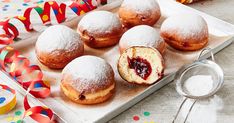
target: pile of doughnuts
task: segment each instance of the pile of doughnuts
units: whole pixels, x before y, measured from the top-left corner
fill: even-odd
[[[190,13],[186,15],[176,15],[168,17],[162,24],[160,31],[156,30],[153,26],[157,23],[161,16],[160,5],[154,0],[124,0],[118,12],[118,15],[107,11],[97,11],[91,12],[84,16],[80,21],[77,28],[77,32],[63,25],[57,25],[47,28],[39,37],[36,43],[36,55],[40,63],[52,69],[63,69],[62,74],[61,89],[64,94],[73,101],[80,104],[95,104],[103,102],[111,98],[114,94],[116,86],[114,76],[115,74],[110,64],[103,59],[96,56],[83,55],[85,51],[84,44],[92,48],[104,48],[113,46],[118,44],[120,56],[117,65],[119,75],[125,80],[130,83],[142,85],[150,85],[158,81],[163,77],[165,66],[164,58],[166,47],[168,45],[177,50],[186,51],[192,51],[202,49],[207,45],[209,36],[207,23],[201,16]]]

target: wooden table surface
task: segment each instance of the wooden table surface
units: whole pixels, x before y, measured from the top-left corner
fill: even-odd
[[[216,60],[219,65],[223,68],[225,75],[225,80],[224,85],[218,93],[213,97],[209,99],[197,102],[192,111],[187,121],[190,123],[234,123],[234,63],[234,44],[232,44],[226,48],[215,55]],[[160,89],[145,99],[126,111],[121,114],[110,121],[110,123],[167,123],[171,123],[178,108],[183,99],[175,90],[175,83],[173,82]],[[207,0],[189,5],[191,7],[199,10],[211,15],[228,22],[234,24],[234,0]],[[191,102],[187,102],[179,115],[177,122],[181,123],[183,121]],[[133,116],[137,116],[141,119],[137,121],[133,120]],[[145,112],[151,113],[149,116],[143,114]]]

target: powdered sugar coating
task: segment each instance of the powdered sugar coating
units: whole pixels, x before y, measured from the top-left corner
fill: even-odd
[[[62,25],[53,25],[55,26],[48,27],[38,38],[38,39],[36,43],[36,48],[43,52],[50,52],[58,50],[64,50],[71,51],[78,46],[79,47],[83,47],[83,43],[80,39],[80,37],[78,33],[77,33],[73,30],[66,26]]]
[[[122,7],[126,8],[127,10],[127,8],[135,11],[140,13],[144,12],[142,13],[149,11],[156,10],[156,11],[160,10],[159,4],[158,4],[156,0],[124,0],[121,6]]]
[[[82,18],[78,25],[78,29],[80,28],[89,32],[96,33],[94,32],[110,33],[114,28],[118,28],[118,29],[122,27],[119,19],[116,15],[110,12],[106,11],[95,11],[88,14]]]
[[[157,46],[164,40],[160,38],[159,32],[158,32],[152,27],[145,25],[139,25],[141,26],[136,26],[132,28],[126,32],[125,32],[121,38],[119,43],[120,47],[124,47],[139,46],[155,47]]]
[[[199,39],[199,38],[203,39],[205,37],[202,37],[208,35],[208,29],[206,21],[200,16],[199,15],[188,13],[190,14],[182,15],[184,14],[176,15],[172,16],[165,20],[163,23],[161,27],[161,32],[165,32],[169,31],[172,32],[176,32],[177,36],[184,39],[190,39],[191,37],[195,37]],[[173,35],[175,34],[170,34]]]
[[[63,69],[62,73],[63,75],[67,74],[71,75],[73,80],[72,79],[71,84],[76,90],[80,91],[85,90],[90,90],[90,88],[95,89],[97,88],[102,89],[109,85],[113,84],[114,83],[109,80],[115,76],[112,75],[114,75],[112,67],[103,59],[95,56],[90,56],[86,55],[88,56],[82,56],[78,58],[75,59],[71,62]]]

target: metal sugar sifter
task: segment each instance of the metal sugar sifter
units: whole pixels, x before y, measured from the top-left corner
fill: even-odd
[[[216,63],[215,62],[214,56],[212,51],[211,48],[206,48],[202,50],[199,56],[195,62],[191,64],[183,66],[183,67],[179,69],[179,70],[176,74],[174,82],[175,80],[176,84],[176,89],[179,94],[185,97],[185,98],[181,104],[172,122],[174,123],[177,118],[180,111],[184,103],[189,99],[193,99],[195,100],[189,110],[189,111],[186,116],[184,122],[185,123],[193,107],[197,100],[207,98],[215,94],[221,87],[223,85],[224,75],[223,71],[220,66]],[[207,75],[211,76],[212,80],[213,80],[212,89],[207,93],[200,95],[195,95],[188,92],[184,87],[185,82],[191,77],[198,75]],[[211,60],[206,59],[202,59],[201,56],[206,53],[210,53],[211,56]]]

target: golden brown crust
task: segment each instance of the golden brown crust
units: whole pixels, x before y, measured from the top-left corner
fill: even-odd
[[[36,55],[39,61],[46,66],[50,68],[56,69],[60,69],[65,67],[69,62],[78,57],[82,55],[83,55],[84,51],[84,47],[80,48],[76,48],[76,49],[72,51],[62,50],[56,50],[52,52],[46,53],[48,52],[39,51],[41,50],[36,48]]]
[[[112,77],[108,80],[109,82],[109,83],[105,85],[101,88],[97,88],[97,86],[93,86],[89,88],[86,90],[78,90],[71,86],[70,81],[74,81],[71,76],[65,76],[62,80],[61,84],[60,85],[62,91],[68,98],[77,103],[82,104],[89,104],[87,105],[101,103],[107,100],[114,95],[115,90],[115,86],[114,77]],[[113,86],[114,86],[106,95],[100,96],[93,98],[89,99],[85,98],[87,94],[88,95],[92,95],[96,93],[101,93],[106,91],[104,90],[107,90],[112,87]],[[77,79],[76,81],[78,81]]]
[[[158,50],[154,48],[142,46],[134,46],[129,48],[140,48],[138,47],[143,48],[147,48],[152,49],[154,50],[156,54],[158,54],[159,57],[162,57],[160,58],[161,62],[160,61],[162,68],[161,75],[159,77],[155,82],[150,84],[146,82],[140,82],[132,81],[128,81],[127,78],[124,77],[122,72],[120,71],[120,67],[124,67],[122,66],[120,66],[120,62],[121,56],[120,57],[118,60],[117,68],[118,72],[122,79],[123,79],[131,84],[140,85],[144,85],[142,86],[146,85],[144,86],[149,85],[155,84],[154,83],[159,81],[160,80],[161,80],[164,75],[165,63],[162,56],[160,54]],[[127,48],[126,50],[122,53],[127,52]]]
[[[138,11],[138,13],[133,10],[123,7],[120,7],[119,12],[118,11],[119,15],[121,21],[124,26],[130,28],[134,26],[141,25],[147,25],[152,26],[158,21],[161,16],[161,14],[159,10],[153,10],[149,11],[146,13],[139,13]]]
[[[105,72],[106,77],[100,76],[100,78],[96,78],[95,80],[89,79],[85,79],[81,77],[76,77],[70,73],[69,72],[71,71],[64,71],[62,77],[62,79],[60,85],[61,89],[66,96],[75,102],[81,104],[94,104],[103,102],[110,98],[114,93],[115,89],[115,85],[114,72],[110,65],[110,67],[111,68],[106,71]],[[101,71],[99,72],[103,72],[105,71]]]
[[[66,96],[73,101],[80,104],[84,104],[88,105],[101,103],[104,102],[113,96],[115,92],[115,88],[110,91],[107,95],[99,97],[92,99],[79,99],[79,95],[81,95],[81,93],[79,93],[72,88],[73,87],[67,86],[63,86],[61,83],[61,89]]]
[[[161,31],[161,35],[164,39],[166,43],[176,49],[186,51],[193,51],[198,50],[203,48],[207,45],[209,36],[208,31],[202,34],[194,36],[184,37],[179,34],[175,31],[169,30],[163,30],[165,31]]]
[[[90,32],[85,29],[82,28],[82,25],[80,25],[77,30],[77,31],[80,35],[82,42],[83,40],[85,44],[93,48],[102,48],[112,46],[118,43],[119,41],[119,40],[124,32],[124,30],[121,26],[119,27],[112,27],[113,29],[109,32]]]
[[[111,75],[107,77],[109,78],[108,79],[101,83],[101,87],[100,85],[98,85],[87,84],[86,87],[85,89],[79,90],[79,88],[75,88],[76,91],[80,93],[87,94],[94,93],[99,91],[104,90],[108,88],[115,83],[114,77],[114,73],[113,71],[109,71],[107,72]],[[71,77],[73,76],[65,73],[63,73],[63,75],[62,79],[61,84],[66,85],[73,85],[71,84],[76,83],[78,85],[82,85],[82,81],[83,83],[84,81],[77,79],[75,81],[73,77]],[[91,80],[86,80],[87,82],[85,83],[95,83]],[[87,86],[88,85],[88,88]]]

